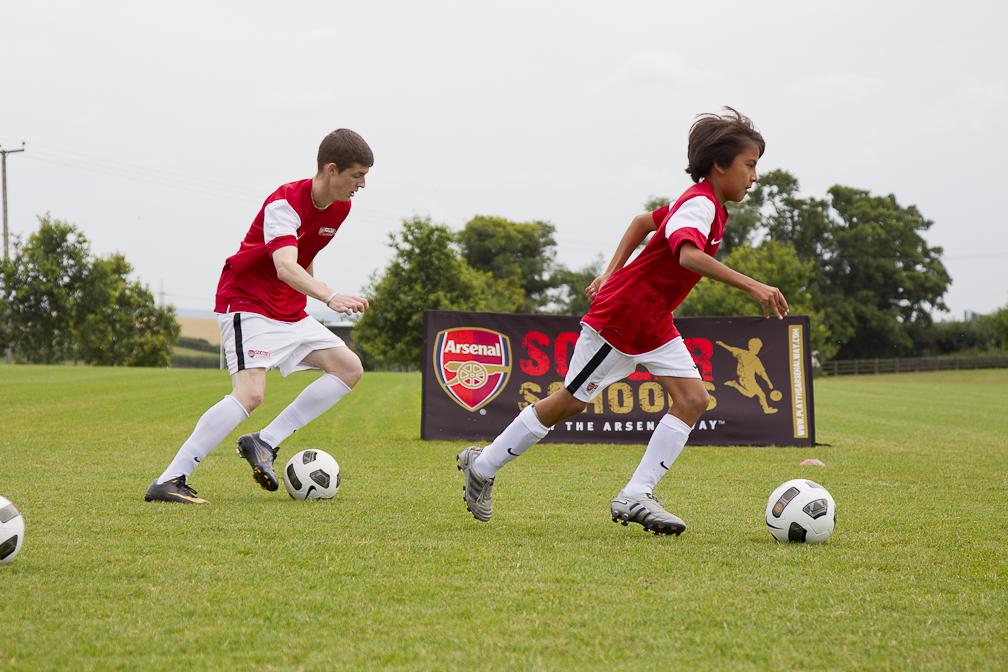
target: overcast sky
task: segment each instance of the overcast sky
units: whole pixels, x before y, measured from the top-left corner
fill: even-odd
[[[1007,10],[1002,2],[585,2],[259,2],[3,2],[0,9],[0,145],[28,150],[8,157],[9,220],[12,233],[27,236],[45,211],[83,228],[98,254],[121,251],[135,267],[138,278],[179,308],[210,310],[223,260],[234,252],[265,197],[280,184],[312,175],[318,141],[337,126],[356,129],[373,147],[377,161],[336,239],[316,260],[316,274],[341,292],[358,292],[390,258],[386,235],[415,213],[458,229],[475,214],[546,220],[557,226],[558,261],[574,268],[611,254],[626,225],[650,195],[678,196],[690,183],[684,171],[688,127],[696,114],[732,105],[751,117],[768,142],[759,170],[786,168],[799,178],[804,195],[822,196],[835,183],[896,195],[902,205],[914,204],[935,224],[924,236],[942,248],[953,283],[945,299],[957,319],[967,310],[989,312],[1008,303],[1008,226],[1003,194],[1008,171]]]

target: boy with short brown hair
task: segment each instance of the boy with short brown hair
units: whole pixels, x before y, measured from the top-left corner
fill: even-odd
[[[341,294],[313,276],[313,259],[329,243],[350,212],[352,195],[365,185],[365,176],[374,161],[372,151],[361,136],[349,129],[339,129],[327,135],[319,145],[316,175],[280,186],[265,200],[237,252],[226,260],[218,286],[216,305],[224,352],[233,385],[232,392],[205,412],[164,472],[148,488],[144,500],[207,505],[187,481],[199,462],[263,401],[267,369],[278,368],[284,376],[299,370],[318,369],[324,372],[267,426],[238,440],[238,453],[250,463],[255,481],[265,490],[276,491],[279,483],[272,466],[282,441],[330,408],[356,385],[363,373],[360,359],[335,335],[305,312],[307,297],[315,298],[336,312],[348,315],[368,309],[367,299]]]
[[[740,202],[757,179],[756,165],[766,146],[749,119],[729,107],[727,115],[701,114],[690,129],[687,171],[695,183],[674,203],[633,218],[606,270],[585,289],[591,303],[572,357],[564,388],[525,408],[488,447],[469,447],[458,454],[458,467],[464,474],[464,502],[475,518],[486,522],[492,515],[491,491],[498,470],[546,436],[553,424],[583,412],[589,402],[609,384],[625,378],[641,364],[656,376],[674,402],[653,433],[642,460],[631,479],[611,503],[611,519],[625,525],[632,521],[657,534],[680,534],[686,526],[683,520],[663,509],[652,490],[682,450],[695,423],[707,408],[709,397],[695,365],[674,324],[672,312],[702,277],[709,277],[744,290],[763,306],[764,314],[783,318],[789,310],[781,291],[732,270],[715,259],[728,216],[725,201]],[[656,232],[641,253],[624,267],[631,254],[650,232]]]

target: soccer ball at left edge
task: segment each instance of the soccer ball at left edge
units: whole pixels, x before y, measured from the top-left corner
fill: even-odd
[[[284,470],[284,482],[289,495],[295,500],[316,499],[329,499],[336,495],[340,487],[340,469],[336,460],[323,450],[308,449],[300,452],[291,457]]]
[[[767,501],[765,519],[769,533],[779,542],[820,543],[826,540],[832,533],[835,527],[836,513],[836,505],[830,493],[821,485],[808,479],[794,479],[785,482],[775,489]]]
[[[19,552],[23,543],[24,531],[24,520],[20,513],[9,500],[0,495],[0,566],[12,562]]]

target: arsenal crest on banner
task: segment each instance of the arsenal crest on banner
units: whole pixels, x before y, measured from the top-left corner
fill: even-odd
[[[510,376],[512,365],[510,339],[505,335],[493,330],[479,327],[461,327],[439,331],[436,337],[433,350],[433,369],[440,385],[449,397],[469,412],[476,412],[491,402],[504,388]]]

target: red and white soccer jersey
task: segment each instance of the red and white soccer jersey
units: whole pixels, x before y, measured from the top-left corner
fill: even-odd
[[[713,257],[722,239],[728,215],[726,209],[716,198],[710,185],[705,181],[688,188],[674,204],[659,209],[651,213],[658,229],[642,252],[630,263],[612,274],[593,300],[588,313],[582,320],[602,336],[615,349],[625,354],[634,355],[650,352],[680,336],[672,320],[672,312],[702,277],[678,264],[681,245],[688,241]]]
[[[319,251],[328,244],[349,213],[350,201],[336,201],[323,210],[316,209],[311,196],[312,179],[305,179],[283,185],[267,198],[252,224],[237,253],[226,260],[217,290],[215,312],[220,313],[252,312],[285,322],[295,322],[307,317],[305,310],[307,297],[278,278],[272,256],[274,250],[293,245],[298,251],[298,264],[307,269]]]

